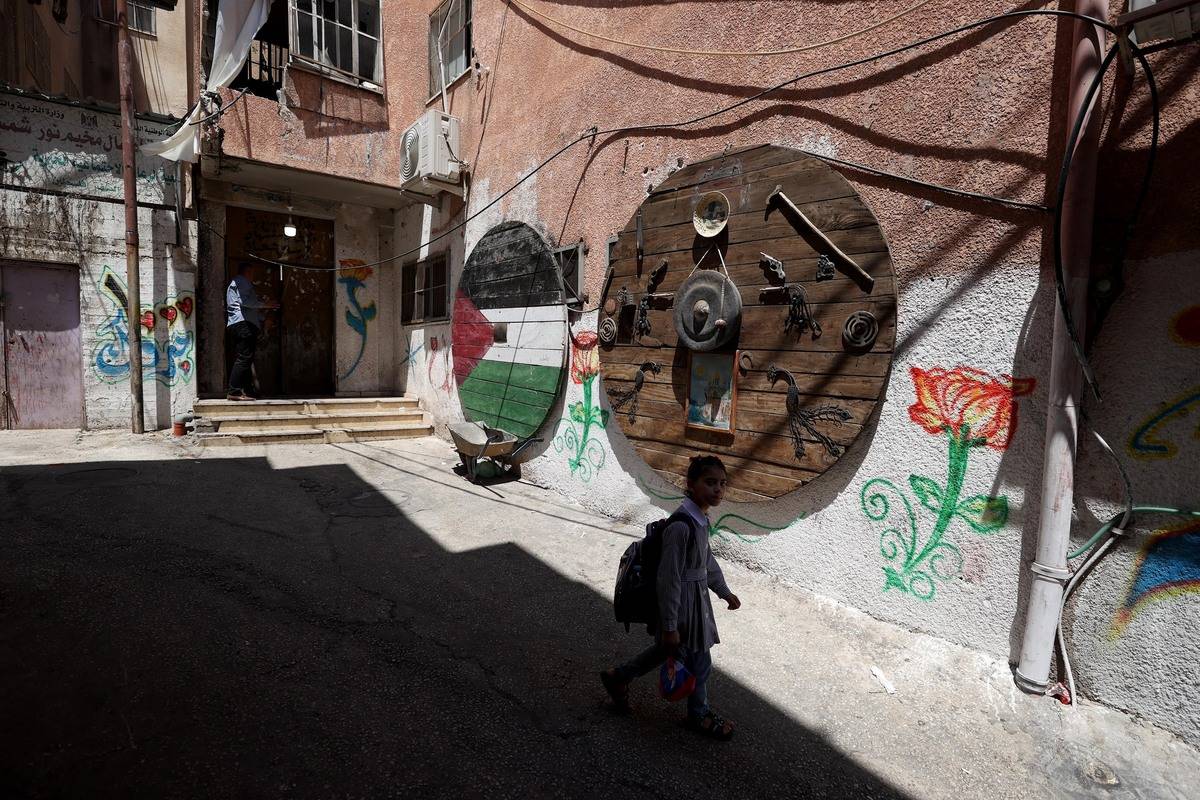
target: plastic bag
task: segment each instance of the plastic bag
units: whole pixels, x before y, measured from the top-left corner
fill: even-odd
[[[693,693],[696,683],[695,676],[687,668],[683,661],[672,656],[666,660],[660,669],[659,678],[659,693],[664,699],[673,702],[685,699]]]

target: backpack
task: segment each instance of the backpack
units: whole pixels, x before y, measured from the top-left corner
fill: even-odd
[[[686,512],[677,512],[668,518],[651,523],[646,528],[646,536],[641,540],[630,544],[620,559],[614,595],[614,609],[616,620],[624,624],[627,633],[632,623],[639,623],[656,626],[658,622],[657,577],[662,548],[662,534],[666,527],[675,521],[684,521],[694,534],[696,525]]]

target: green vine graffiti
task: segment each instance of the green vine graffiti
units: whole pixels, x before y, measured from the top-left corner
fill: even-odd
[[[861,510],[872,521],[886,523],[879,537],[880,552],[886,562],[884,592],[893,589],[927,601],[934,598],[938,581],[946,582],[961,574],[964,559],[958,546],[944,538],[950,525],[956,518],[966,523],[973,532],[984,535],[1000,530],[1008,520],[1008,498],[979,495],[962,498],[971,449],[984,446],[1003,451],[1009,446],[1016,424],[1016,397],[1033,391],[1033,379],[1015,381],[1007,375],[998,379],[978,370],[960,367],[950,370],[938,368],[928,371],[912,368],[918,401],[908,409],[911,419],[930,433],[948,437],[948,468],[945,486],[923,475],[909,474],[908,485],[920,505],[937,516],[930,532],[922,541],[917,516],[907,494],[887,478],[874,478],[865,483],[860,493]],[[889,494],[900,500],[904,513],[900,525],[892,524],[893,505]]]
[[[769,532],[776,532],[784,529],[806,517],[806,513],[801,513],[793,522],[786,525],[775,527],[756,522],[740,515],[730,512],[719,517],[716,522],[710,522],[708,533],[711,538],[725,539],[725,532],[741,541],[749,543],[756,543],[768,534],[756,534],[750,535],[744,534],[725,524],[725,520],[732,519],[740,521]],[[644,492],[659,499],[670,501],[682,500],[685,495],[668,495],[660,493],[651,488],[639,477],[636,482]]]
[[[582,386],[583,401],[569,405],[569,416],[559,420],[567,425],[553,441],[556,452],[569,452],[568,462],[571,473],[585,482],[590,482],[605,463],[607,453],[599,440],[591,438],[592,428],[606,429],[610,412],[601,408],[598,400],[593,404],[593,387],[599,371],[599,360],[595,348],[598,341],[597,333],[586,331],[572,337],[571,381]]]
[[[592,390],[596,375],[590,375],[583,382],[583,401],[571,404],[569,408],[569,418],[565,417],[559,421],[567,425],[553,441],[556,452],[569,452],[568,462],[571,472],[585,482],[590,482],[606,461],[606,452],[600,441],[591,437],[591,429],[595,426],[601,429],[606,428],[610,413],[592,402]],[[577,430],[576,424],[582,425],[581,430]]]

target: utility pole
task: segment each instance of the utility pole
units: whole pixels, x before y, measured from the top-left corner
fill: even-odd
[[[131,427],[134,434],[144,434],[142,355],[141,349],[139,242],[136,185],[135,119],[132,92],[132,55],[128,24],[127,0],[116,0],[116,10],[118,34],[118,59],[121,120],[127,274],[127,320],[131,402]]]

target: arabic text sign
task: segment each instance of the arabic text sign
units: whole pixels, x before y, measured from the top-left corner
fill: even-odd
[[[0,186],[49,189],[83,195],[116,198],[123,198],[121,132],[119,115],[24,97],[0,94]],[[138,153],[137,158],[137,191],[139,203],[174,204],[176,181],[174,164],[159,157]],[[172,132],[173,126],[138,120],[135,138],[139,145],[164,139]]]

